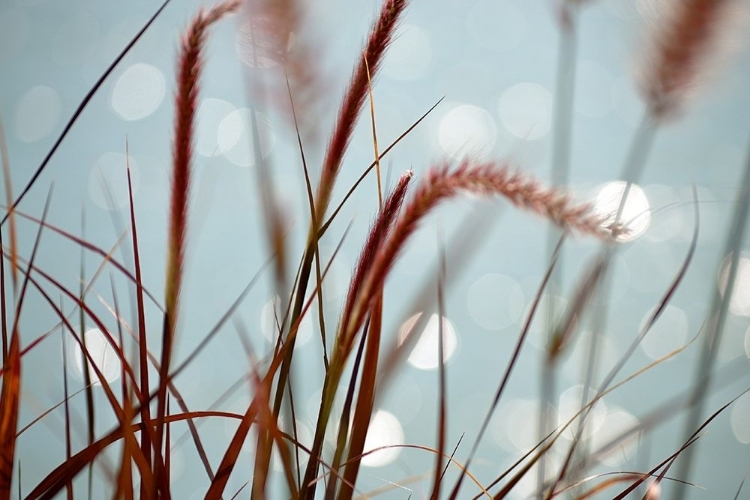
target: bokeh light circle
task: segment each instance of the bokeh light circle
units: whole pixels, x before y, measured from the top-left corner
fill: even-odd
[[[497,139],[497,129],[490,113],[483,109],[472,105],[463,104],[456,106],[447,112],[439,122],[437,137],[439,146],[445,154],[455,159],[459,159],[469,156],[476,158],[482,158],[487,157],[494,147]]]
[[[31,88],[23,94],[19,100],[15,110],[15,131],[18,138],[25,142],[36,142],[46,137],[55,127],[59,119],[61,108],[61,99],[58,91],[43,85],[39,85]]]
[[[163,101],[166,93],[166,83],[164,75],[158,68],[144,63],[136,63],[125,70],[116,81],[111,96],[111,105],[116,114],[126,121],[134,121],[146,118],[157,110]]]
[[[504,126],[511,134],[520,139],[532,141],[546,136],[550,130],[552,117],[552,95],[546,88],[538,84],[529,82],[524,82],[515,85],[504,92],[499,101],[499,115]]]
[[[435,369],[440,365],[439,350],[440,337],[439,332],[439,315],[433,314],[427,321],[426,325],[408,358],[409,364],[421,370],[430,370]],[[443,363],[448,362],[454,355],[458,345],[458,337],[451,323],[447,318],[442,317],[443,339]],[[407,336],[418,322],[422,314],[418,313],[406,320],[399,330],[399,339],[402,344]]]
[[[371,420],[368,430],[363,451],[365,452],[378,449],[385,446],[398,445],[404,444],[405,437],[403,429],[398,419],[393,414],[379,409],[374,415]],[[384,448],[369,454],[362,458],[362,465],[368,467],[381,467],[391,463],[399,456],[401,448]]]
[[[627,231],[618,236],[618,240],[622,242],[632,241],[643,235],[649,229],[651,218],[650,204],[646,195],[642,188],[636,184],[632,184],[627,196],[619,221]],[[602,217],[604,226],[608,226],[615,222],[622,199],[626,189],[626,182],[616,181],[605,184],[598,192],[593,201],[594,211]]]
[[[111,383],[119,379],[121,372],[121,361],[117,353],[108,341],[102,331],[97,328],[91,328],[84,332],[84,341],[86,349],[91,356],[93,363],[86,357],[78,342],[72,341],[72,350],[73,362],[72,367],[74,375],[80,380],[84,381],[84,366],[88,367],[88,373],[91,381],[96,385],[101,385],[101,381],[96,373],[94,366],[99,369],[107,383]]]

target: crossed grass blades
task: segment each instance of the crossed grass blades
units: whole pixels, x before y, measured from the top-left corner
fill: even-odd
[[[623,177],[629,182],[617,214],[596,214],[588,204],[574,202],[563,186],[550,189],[503,161],[481,162],[471,158],[433,166],[421,174],[414,189],[414,171],[405,171],[387,194],[383,194],[379,163],[395,143],[379,151],[371,87],[408,1],[385,0],[343,97],[314,191],[302,142],[314,135],[309,127],[316,89],[321,88],[305,45],[288,46],[301,21],[304,7],[293,1],[224,2],[198,13],[182,38],[178,63],[164,306],[143,286],[135,211],[128,168],[129,226],[111,250],[101,249],[66,230],[46,223],[47,205],[38,219],[17,209],[98,89],[170,0],[165,2],[90,90],[56,142],[17,198],[13,199],[8,158],[2,128],[0,134],[6,196],[11,202],[2,222],[8,224],[9,241],[0,260],[3,368],[0,401],[0,500],[13,497],[12,484],[17,480],[19,498],[51,498],[64,492],[67,498],[86,495],[72,481],[81,474],[88,474],[88,495],[91,499],[94,465],[108,446],[121,442],[121,460],[110,469],[111,489],[106,495],[118,498],[172,498],[170,425],[186,421],[209,486],[206,498],[216,499],[245,494],[257,499],[266,497],[272,452],[278,451],[289,498],[352,498],[356,495],[361,458],[371,452],[364,449],[371,416],[389,379],[398,376],[398,368],[425,322],[422,317],[401,344],[381,353],[384,284],[399,254],[422,221],[436,206],[466,192],[486,196],[498,196],[553,223],[562,235],[552,247],[551,259],[477,437],[466,459],[459,462],[447,444],[446,370],[441,363],[438,371],[439,397],[437,446],[405,445],[435,455],[430,497],[465,498],[464,481],[472,482],[476,497],[503,498],[537,466],[569,427],[576,430],[563,465],[551,480],[539,472],[538,497],[547,499],[566,494],[585,499],[599,494],[623,498],[649,480],[644,498],[657,499],[664,479],[687,485],[690,451],[706,426],[732,402],[700,421],[715,356],[713,341],[721,335],[748,210],[750,181],[745,181],[726,249],[733,258],[726,295],[713,298],[717,320],[710,322],[693,391],[677,396],[645,417],[639,425],[595,450],[576,454],[588,414],[601,398],[682,351],[686,345],[616,383],[615,377],[669,302],[693,259],[698,231],[698,209],[692,243],[681,267],[650,318],[621,359],[573,418],[558,428],[543,432],[538,445],[486,485],[471,475],[471,463],[518,359],[546,288],[554,278],[565,239],[571,234],[592,236],[603,241],[602,255],[584,275],[563,320],[552,328],[546,356],[550,375],[576,334],[580,320],[604,280],[620,234],[627,230],[627,221],[619,221],[629,188],[642,169],[654,129],[666,118],[675,116],[694,87],[699,68],[696,62],[707,50],[728,2],[692,0],[675,6],[654,37],[653,62],[644,66],[642,78],[647,115],[636,137]],[[179,317],[186,248],[195,120],[202,67],[202,52],[210,27],[226,15],[237,11],[264,20],[257,28],[272,34],[274,52],[286,69],[287,100],[279,99],[278,85],[254,87],[254,95],[286,110],[299,137],[299,152],[307,186],[310,215],[307,243],[293,280],[289,280],[284,218],[273,196],[266,163],[258,164],[258,185],[266,222],[269,259],[194,351],[178,366],[171,359],[180,330]],[[319,316],[325,378],[312,446],[308,449],[280,425],[283,412],[295,413],[289,373],[297,366],[294,348],[298,330],[316,298],[320,307],[329,262],[323,262],[318,244],[361,181],[373,171],[377,177],[379,210],[362,247],[329,349],[323,315]],[[253,366],[243,381],[251,383],[253,398],[244,413],[188,409],[174,381],[187,366],[200,360],[200,353],[231,318],[261,274],[272,268],[277,288],[287,299],[273,353],[260,361],[246,345]],[[52,342],[54,329],[21,346],[19,323],[29,286],[42,295],[60,320],[63,336],[77,342],[95,377],[84,370],[84,389],[69,392],[64,339],[62,343],[64,400],[24,427],[18,425],[23,356],[43,342]],[[637,434],[648,432],[682,408],[692,408],[684,444],[648,471],[586,475],[597,457]],[[29,492],[21,491],[21,466],[16,455],[17,438],[62,404],[65,411],[65,460]],[[82,264],[80,290],[69,290],[34,263],[44,231],[52,231],[102,258],[101,265],[88,285]],[[369,98],[374,160],[328,217],[333,190],[356,124]],[[113,329],[87,305],[87,296],[104,267],[110,267],[131,283],[136,295],[137,324],[130,328],[121,316],[113,282],[110,311],[117,321]],[[83,327],[77,332],[64,312],[64,300],[76,305],[81,323],[95,323],[121,362],[121,387],[110,386],[87,347]],[[200,431],[195,423],[203,419],[235,419],[239,424],[216,469],[210,463]],[[256,443],[252,478],[238,492],[227,491],[241,449],[253,430]],[[583,1],[561,3],[562,67],[574,59],[575,43],[569,44]],[[69,400],[81,394],[86,398],[87,443],[81,450],[72,450]],[[94,432],[94,383],[99,382],[118,424],[100,437]],[[163,315],[158,359],[150,350],[145,309],[146,300],[156,304]],[[18,216],[39,225],[29,259],[19,256],[15,226]],[[434,290],[429,285],[416,301],[437,291],[438,311],[443,314],[447,250],[442,253]],[[130,234],[132,262],[119,262],[114,255]],[[555,151],[566,156],[570,137],[558,126]],[[684,451],[687,456],[682,474],[672,479],[666,474]],[[571,108],[557,107],[557,125],[569,122]],[[562,70],[558,94],[563,95],[574,87]],[[138,349],[133,357],[125,351],[125,329]],[[340,388],[347,394],[341,410],[333,404]],[[336,443],[332,455],[323,450],[326,436]],[[396,140],[401,140],[426,117],[426,113]],[[149,380],[149,365],[154,367],[158,380]],[[560,157],[558,167],[566,170],[567,159]],[[57,303],[48,287],[63,297]],[[8,274],[13,293],[5,288]],[[438,356],[442,361],[442,330]],[[304,88],[310,91],[297,101]]]

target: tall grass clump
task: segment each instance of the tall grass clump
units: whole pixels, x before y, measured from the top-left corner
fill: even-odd
[[[176,449],[195,460],[186,472],[206,499],[237,498],[349,499],[383,497],[460,498],[661,498],[667,490],[678,499],[699,488],[693,478],[700,442],[730,406],[747,392],[747,363],[718,366],[718,349],[729,320],[733,292],[741,286],[741,257],[750,206],[750,164],[746,165],[727,227],[721,285],[704,283],[708,311],[695,338],[648,364],[638,365],[634,353],[667,312],[699,258],[702,201],[693,187],[690,205],[693,224],[683,258],[638,328],[627,331],[615,361],[605,363],[603,339],[619,300],[613,297],[617,257],[639,243],[627,202],[645,173],[658,131],[679,120],[725,41],[742,6],[729,0],[665,2],[648,28],[635,75],[644,112],[616,174],[624,186],[614,205],[605,208],[574,189],[574,104],[580,28],[594,2],[556,1],[559,36],[549,182],[522,161],[471,152],[449,158],[425,159],[391,180],[383,164],[403,149],[442,99],[388,144],[378,118],[381,101],[375,89],[387,55],[416,0],[382,0],[328,127],[323,43],[309,36],[312,4],[291,0],[227,0],[199,10],[182,34],[177,49],[172,122],[169,179],[164,221],[143,216],[136,193],[130,139],[125,137],[124,185],[102,184],[110,200],[126,192],[125,218],[112,217],[117,239],[106,248],[87,232],[85,215],[79,231],[57,222],[49,206],[66,193],[33,199],[56,155],[73,141],[73,131],[117,67],[162,17],[167,0],[115,57],[81,101],[38,166],[19,170],[30,177],[14,196],[10,148],[0,125],[0,148],[6,204],[0,234],[0,312],[2,316],[2,383],[0,387],[0,498],[182,498]],[[499,224],[500,216],[484,217],[475,210],[449,238],[440,233],[435,267],[416,294],[396,286],[400,260],[442,208],[489,198],[522,215],[533,231],[547,231],[547,253],[509,352],[486,347],[493,364],[477,384],[488,387],[487,409],[457,436],[453,420],[467,412],[456,401],[445,353],[449,340],[444,316],[465,267],[486,265],[477,256],[480,240]],[[221,294],[190,279],[194,269],[228,267],[237,274],[256,255],[246,255],[241,265],[214,254],[204,261],[190,253],[206,237],[196,219],[213,221],[192,202],[207,177],[196,177],[199,111],[204,82],[213,78],[206,45],[213,30],[229,29],[232,17],[245,24],[255,52],[244,82],[252,116],[250,127],[256,174],[243,196],[254,208],[237,216],[237,228],[258,217],[263,264],[208,329],[202,324],[214,315],[208,304]],[[368,440],[378,412],[413,349],[428,335],[429,311],[437,312],[435,415],[425,426],[435,441],[374,447]],[[654,373],[675,357],[689,361],[688,349],[697,358],[689,386],[669,388],[628,428],[608,433],[593,421],[604,400],[633,390],[644,400],[653,400]],[[493,423],[517,418],[504,404],[518,379],[539,381],[538,409],[529,420],[536,442],[507,461],[487,459],[486,443]],[[259,350],[253,325],[244,323],[250,299],[269,273],[273,295],[270,348]],[[572,414],[558,418],[555,407],[566,361],[579,346],[582,395]],[[265,157],[258,109],[279,118],[295,146],[290,158]],[[368,458],[393,449],[412,453],[416,460],[382,478],[383,487],[372,491],[364,467]],[[62,369],[62,400],[27,418],[22,405],[46,400],[34,392],[36,372]],[[224,394],[210,384],[212,373],[233,357],[226,331],[236,334],[244,373]],[[304,219],[294,221],[278,186],[277,170],[290,171],[303,187]],[[340,301],[331,308],[328,296],[345,241],[358,249]],[[24,449],[24,438],[46,426],[60,438],[48,445],[53,467]],[[81,260],[67,263],[61,250],[57,264],[76,271],[74,283],[39,261],[49,247],[76,247]],[[370,222],[360,241],[350,200],[365,191],[369,180],[378,190],[369,196]],[[637,440],[641,457],[626,470],[607,466],[603,459]],[[62,366],[38,366],[33,355],[62,340]],[[505,266],[522,236],[508,231],[492,265]],[[156,225],[164,236],[160,267],[153,267],[147,234]],[[666,423],[683,416],[684,432],[670,448],[660,438]],[[543,329],[538,376],[526,352],[535,327]],[[198,404],[187,375],[198,372],[214,403]],[[364,163],[351,150],[364,123],[372,156]],[[582,248],[593,249],[572,280],[563,273]],[[394,328],[396,303],[413,315],[411,327]],[[308,400],[314,407],[309,437],[299,423]],[[82,383],[77,386],[67,378],[74,359],[81,363]],[[52,317],[53,328],[33,331],[34,317]],[[220,244],[243,248],[239,228]],[[245,390],[241,408],[225,404],[240,388]],[[319,393],[302,394],[318,375],[322,380]],[[115,361],[119,383],[107,376],[106,361]],[[278,66],[264,74],[258,69],[264,56]],[[302,347],[301,336],[308,326],[315,346]],[[85,266],[92,256],[99,260],[94,274]],[[96,340],[85,325],[93,325],[102,336]],[[743,478],[730,478],[741,494]],[[563,306],[553,303],[556,295],[566,296]]]

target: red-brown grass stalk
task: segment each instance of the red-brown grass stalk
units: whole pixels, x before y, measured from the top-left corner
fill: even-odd
[[[395,224],[386,239],[373,249],[366,249],[352,280],[341,322],[336,344],[344,358],[351,352],[355,334],[360,328],[376,294],[382,289],[385,279],[393,265],[397,256],[424,217],[443,200],[450,198],[464,191],[481,195],[501,195],[517,207],[534,212],[548,219],[566,231],[591,235],[607,240],[611,238],[612,230],[606,227],[601,216],[593,212],[590,204],[575,204],[568,194],[563,191],[544,187],[533,177],[511,168],[506,164],[491,163],[477,163],[466,160],[453,170],[447,164],[430,170]]]
[[[350,140],[359,113],[369,92],[371,76],[375,74],[382,60],[384,53],[391,41],[400,16],[409,0],[386,0],[381,10],[380,15],[371,31],[368,42],[363,52],[363,58],[355,69],[338,114],[338,118],[329,142],[313,207],[313,218],[307,249],[303,258],[291,320],[292,324],[298,321],[317,248],[318,230],[325,214],[342,160]],[[278,415],[282,403],[283,393],[291,363],[293,345],[281,369],[273,410]]]
[[[372,227],[358,259],[354,273],[348,291],[341,321],[342,325],[347,323],[350,319],[349,315],[353,309],[360,289],[372,264],[375,260],[385,241],[399,213],[407,192],[408,187],[413,176],[413,171],[409,170],[402,174],[396,186],[385,202],[378,217]],[[339,351],[348,352],[350,347],[341,337],[337,337],[334,344]]]
[[[386,50],[392,40],[400,16],[406,8],[408,0],[386,0],[382,8],[379,18],[371,31],[367,45],[363,52],[363,56],[353,73],[352,78],[341,105],[335,127],[330,139],[324,161],[315,204],[319,217],[323,217],[328,206],[330,198],[341,163],[349,143],[359,114],[364,104],[370,88],[370,77],[374,78],[377,73]]]
[[[207,11],[201,10],[193,20],[181,42],[177,73],[177,81],[178,87],[175,99],[175,127],[173,147],[173,162],[168,241],[168,250],[165,291],[165,309],[160,378],[160,384],[157,399],[157,422],[162,423],[158,426],[154,448],[158,457],[163,442],[164,422],[167,383],[177,319],[179,297],[183,273],[192,159],[195,122],[195,118],[198,102],[199,83],[202,67],[202,53],[209,27],[226,14],[237,9],[239,5],[239,0],[231,0],[219,4]],[[159,487],[168,488],[168,485],[162,485],[164,471],[157,463],[156,472],[156,483]],[[164,489],[161,494],[168,496],[168,491]]]
[[[650,115],[656,119],[668,118],[679,112],[685,101],[696,89],[702,83],[717,56],[716,51],[719,38],[725,35],[732,0],[671,0],[659,9],[664,9],[664,19],[653,26],[650,42],[651,47],[641,70],[642,90]]]
[[[342,344],[349,339],[336,335],[331,361],[325,378],[320,410],[316,424],[316,430],[311,451],[311,457],[308,464],[300,493],[301,498],[314,498],[315,481],[319,463],[316,458],[320,456],[322,449],[323,441],[333,405],[333,401],[343,372],[346,359],[351,347]],[[369,263],[376,257],[378,250],[387,238],[390,230],[398,216],[410,182],[413,175],[411,171],[406,171],[400,178],[396,186],[386,200],[369,234],[357,263],[347,297],[344,312],[351,311],[357,289],[366,275]],[[341,321],[347,321],[345,315]]]

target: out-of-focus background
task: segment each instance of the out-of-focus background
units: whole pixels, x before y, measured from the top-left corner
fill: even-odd
[[[560,20],[557,2],[550,0],[413,0],[374,86],[375,119],[381,151],[441,98],[443,103],[385,157],[382,176],[391,186],[401,171],[412,168],[418,177],[432,165],[465,157],[507,161],[547,182],[551,177],[554,97]],[[622,371],[623,377],[690,341],[702,329],[711,295],[721,283],[722,251],[750,139],[750,58],[745,30],[737,30],[734,50],[717,50],[702,88],[677,119],[659,128],[643,177],[630,196],[631,240],[618,252],[597,377],[614,364],[669,286],[686,255],[694,227],[693,185],[699,201],[700,233],[696,258],[663,316]],[[300,257],[310,220],[295,133],[282,109],[248,90],[253,79],[279,74],[281,67],[252,43],[247,18],[240,13],[212,28],[201,86],[184,301],[175,357],[184,359],[213,326],[268,257],[259,200],[256,151],[267,164],[289,226],[289,257]],[[132,176],[145,286],[162,300],[176,63],[179,36],[201,3],[191,0],[173,0],[93,98],[19,209],[39,218],[50,185],[54,185],[48,221],[109,251],[127,225],[126,143]],[[434,274],[439,245],[450,247],[453,235],[477,220],[479,237],[448,269],[463,267],[447,288],[445,318],[450,449],[464,436],[456,456],[466,457],[501,377],[548,260],[548,222],[513,209],[507,202],[463,197],[442,206],[419,231],[400,260],[386,288],[385,333],[395,340],[412,312],[412,298]],[[1,0],[0,9],[0,115],[7,139],[14,194],[20,193],[93,83],[157,8],[152,1],[102,2],[94,0]],[[643,109],[636,80],[646,47],[647,23],[658,3],[647,0],[587,1],[580,11],[573,110],[570,187],[579,200],[593,200],[607,212],[622,186],[616,183]],[[311,44],[310,70],[324,83],[319,102],[304,119],[313,124],[304,151],[315,179],[345,85],[380,3],[372,1],[317,0],[308,4],[306,42]],[[367,446],[407,443],[434,446],[438,403],[437,315],[381,402]],[[537,321],[472,469],[480,480],[489,481],[536,444],[544,322]],[[692,382],[702,336],[685,351],[606,397],[591,417],[592,432],[584,436],[589,451],[638,422],[661,403],[684,392]],[[712,423],[699,443],[692,482],[706,489],[689,488],[689,498],[732,497],[750,466],[750,397],[741,398]],[[348,203],[323,241],[323,255],[330,257],[349,223],[351,227],[326,281],[325,308],[328,324],[334,326],[358,251],[377,208],[376,179],[370,175]],[[206,409],[248,371],[248,363],[235,328],[229,324],[176,381],[190,409]],[[714,410],[749,386],[750,254],[743,257],[717,364],[735,369],[717,380],[706,408]],[[417,450],[391,449],[366,458],[360,491],[393,486],[382,498],[422,498],[429,493],[429,480],[407,480],[431,470],[434,456]],[[21,427],[62,400],[62,351],[59,331],[24,357]],[[22,492],[27,492],[65,458],[60,407],[18,438]],[[647,470],[680,448],[683,413],[613,451],[592,471]],[[313,432],[322,386],[321,352],[316,312],[302,325],[297,350],[309,367],[295,371],[300,439]],[[73,290],[95,273],[102,259],[88,252],[81,265],[79,246],[45,231],[36,264]],[[236,324],[244,325],[260,358],[272,348],[275,303],[271,276],[267,273],[239,308]],[[584,328],[555,379],[558,419],[563,423],[579,406],[591,332]],[[184,427],[173,427],[174,498],[202,498],[208,483]],[[360,120],[333,196],[335,205],[374,158],[367,110]],[[562,308],[600,246],[583,236],[567,242],[562,271],[563,289],[547,296]],[[129,283],[107,267],[88,295],[88,304],[113,327],[111,272],[123,317],[133,318]],[[20,321],[23,346],[58,324],[52,308],[34,291]],[[211,418],[199,426],[212,462],[217,464],[237,424]],[[85,445],[85,404],[81,394],[72,399],[74,449]],[[246,446],[227,491],[235,491],[250,478],[252,450]],[[217,408],[243,412],[250,398],[246,383],[217,404]],[[114,422],[101,391],[96,393],[96,430],[104,434]],[[67,343],[73,391],[82,388],[82,364],[73,343]],[[20,220],[21,255],[28,258],[37,226]],[[118,462],[116,450],[107,453],[94,482],[95,492],[103,492],[109,465]],[[102,348],[104,373],[114,381],[121,375],[115,354]],[[158,345],[161,317],[149,303],[153,345]],[[534,477],[514,489],[514,498],[525,498],[536,485]],[[260,144],[254,144],[250,131],[252,112],[259,112]],[[131,259],[128,242],[114,254],[126,263]],[[553,471],[563,456],[551,453],[547,466]],[[89,345],[105,345],[94,329]],[[46,283],[54,301],[60,293]]]

